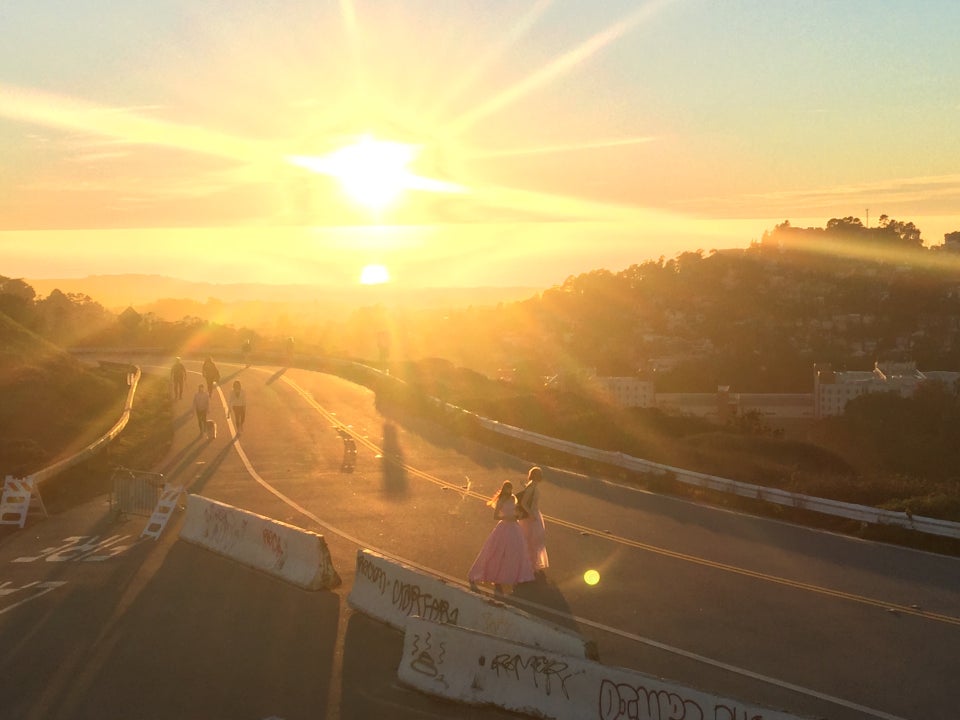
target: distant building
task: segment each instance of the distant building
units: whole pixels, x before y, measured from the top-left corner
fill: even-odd
[[[769,420],[786,419],[812,419],[814,415],[814,399],[811,393],[731,393],[725,386],[721,386],[716,393],[656,393],[656,407],[673,414],[690,415],[724,423],[730,418],[754,412]]]
[[[959,372],[941,371],[920,372],[914,362],[876,362],[873,371],[834,371],[829,364],[815,364],[814,369],[814,418],[843,415],[848,401],[865,394],[879,392],[893,392],[902,397],[911,397],[919,385],[925,382],[935,380],[950,384],[955,383],[960,376]]]
[[[657,408],[671,414],[695,416],[723,423],[730,418],[754,412],[767,419],[815,419],[842,415],[848,402],[861,395],[877,392],[894,392],[903,397],[911,397],[921,383],[937,380],[951,386],[960,379],[960,372],[942,371],[918,371],[914,362],[877,362],[872,371],[834,371],[830,365],[819,363],[814,366],[814,393],[733,393],[728,386],[719,386],[716,393],[656,393],[654,381],[633,377],[592,377],[593,381],[615,405],[631,408]]]
[[[599,386],[612,402],[621,407],[635,407],[644,408],[656,406],[654,383],[649,380],[629,376],[627,377],[594,377],[593,381]]]

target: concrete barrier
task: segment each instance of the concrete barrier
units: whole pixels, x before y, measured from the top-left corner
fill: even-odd
[[[186,517],[178,537],[309,590],[338,587],[342,582],[335,570],[323,536],[197,495],[190,494],[187,499]]]
[[[397,671],[400,681],[425,693],[473,705],[489,705],[537,717],[561,720],[657,720],[663,718],[690,720],[797,720],[799,716],[717,696],[624,668],[610,667],[586,659],[566,656],[465,629],[411,617],[406,626],[403,654]]]
[[[357,554],[356,574],[348,600],[351,606],[400,630],[404,630],[410,617],[417,616],[439,622],[471,628],[489,634],[513,637],[530,646],[549,649],[566,654],[584,657],[596,657],[595,645],[577,634],[483,595],[444,581],[361,548]]]

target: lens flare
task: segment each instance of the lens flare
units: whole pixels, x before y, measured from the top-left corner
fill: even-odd
[[[600,574],[596,569],[591,569],[584,572],[583,578],[585,583],[590,586],[594,586],[598,584],[600,580]]]

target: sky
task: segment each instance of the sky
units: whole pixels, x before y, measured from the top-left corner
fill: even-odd
[[[874,227],[882,216],[918,225],[929,247],[960,226],[960,3],[950,0],[295,0],[35,0],[0,5],[0,276],[38,278],[145,272],[207,282],[351,284],[369,276],[411,286],[554,286],[575,274],[627,266],[688,251],[746,247],[782,221],[808,228],[851,215]]]

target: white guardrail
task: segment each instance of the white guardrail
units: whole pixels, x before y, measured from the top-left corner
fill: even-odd
[[[129,389],[124,407],[120,417],[114,426],[101,437],[74,455],[70,456],[32,474],[35,485],[38,489],[41,483],[90,457],[111,441],[115,439],[126,426],[129,420],[134,398],[141,376],[141,369],[132,365],[127,377]]]
[[[611,451],[605,451],[527,431],[476,415],[478,423],[487,430],[576,456],[633,471],[672,475],[680,482],[712,490],[849,519],[866,523],[896,526],[924,533],[960,539],[960,523],[915,515],[905,512],[894,511],[807,496],[783,490],[741,482],[662,464]],[[448,406],[458,411],[462,409]]]
[[[660,474],[670,474],[679,481],[694,486],[866,523],[899,527],[932,535],[960,539],[960,523],[895,511],[813,497],[769,487],[746,483],[633,457],[616,451],[605,451],[528,431],[477,415],[467,410],[434,398],[434,402],[451,412],[470,416],[487,430],[576,456],[633,471]],[[33,476],[38,484],[43,480],[86,458],[115,437],[126,425],[140,373],[138,366],[130,383],[131,387],[123,414],[115,427],[95,443],[77,455],[38,472]],[[342,365],[359,367],[376,375],[384,375],[378,369],[345,360]]]

